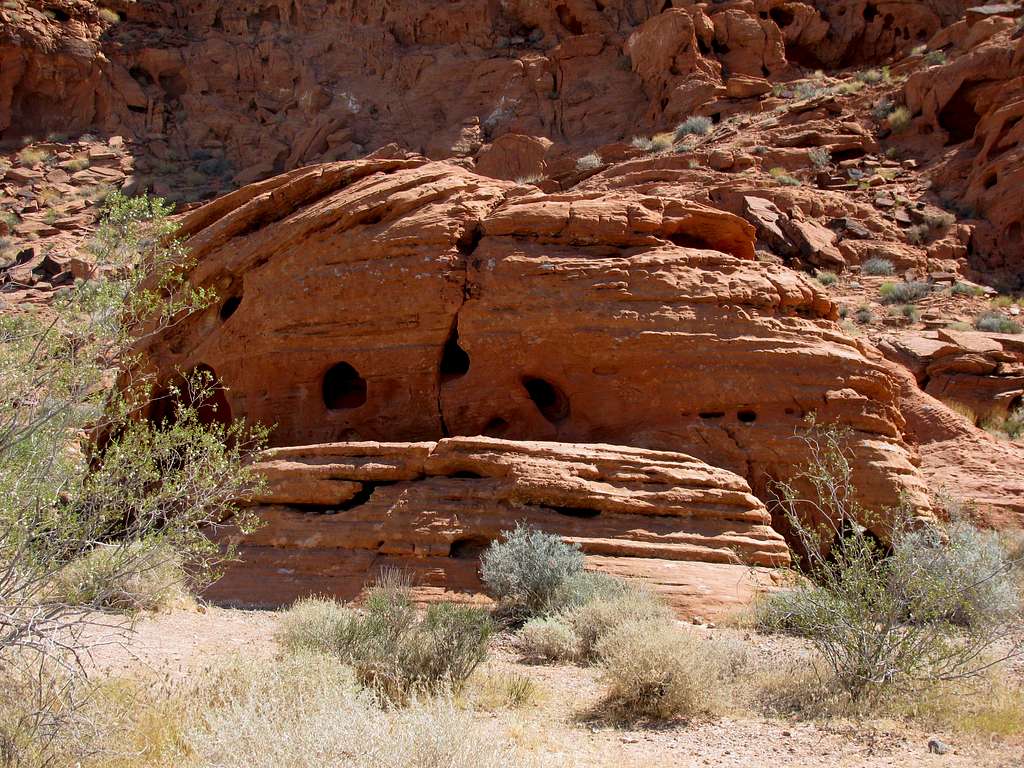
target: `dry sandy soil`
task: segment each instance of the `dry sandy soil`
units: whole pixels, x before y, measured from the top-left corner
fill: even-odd
[[[527,665],[518,661],[506,638],[499,637],[489,660],[477,674],[498,676],[514,673],[532,678],[539,692],[535,702],[518,710],[479,711],[482,718],[497,718],[515,741],[562,766],[743,766],[783,765],[788,766],[967,766],[1018,767],[1024,765],[1024,740],[987,740],[946,733],[928,733],[898,722],[823,722],[774,720],[751,716],[731,716],[710,721],[641,728],[612,727],[586,718],[586,712],[601,696],[595,670],[566,665]],[[269,664],[278,652],[274,637],[278,613],[203,607],[144,617],[138,621],[134,635],[124,645],[107,645],[96,650],[91,661],[95,674],[130,675],[154,673],[180,680],[239,655],[265,657]],[[782,656],[782,641],[727,629],[701,630],[746,637],[758,664],[770,665]],[[929,738],[938,737],[950,746],[944,755],[928,753]]]

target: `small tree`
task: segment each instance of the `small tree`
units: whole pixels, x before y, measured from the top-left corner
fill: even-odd
[[[15,756],[9,762],[46,762],[45,750],[75,711],[74,695],[90,642],[111,640],[95,628],[123,628],[123,619],[94,612],[140,606],[124,593],[133,580],[163,572],[184,579],[185,571],[167,564],[183,562],[194,586],[210,581],[225,554],[206,534],[229,521],[249,531],[254,521],[234,503],[259,484],[246,459],[263,442],[263,433],[224,420],[208,423],[214,384],[208,374],[183,375],[183,384],[169,392],[168,418],[154,424],[144,418],[154,383],[144,376],[132,352],[141,341],[209,305],[213,295],[188,285],[184,275],[191,264],[168,219],[169,207],[157,198],[129,198],[117,193],[108,198],[93,248],[101,276],[65,291],[45,310],[0,318],[0,752]]]
[[[846,433],[835,427],[818,428],[813,422],[802,438],[809,448],[810,464],[798,478],[813,490],[809,500],[788,483],[779,484],[779,503],[803,553],[801,565],[806,578],[797,579],[792,590],[770,598],[762,615],[768,623],[806,636],[823,657],[839,686],[855,700],[882,687],[948,680],[977,675],[1018,649],[997,650],[1012,634],[1013,623],[1019,617],[1011,560],[995,548],[995,540],[962,527],[964,522],[948,526],[935,522],[925,528],[905,502],[876,515],[858,505],[845,446]]]

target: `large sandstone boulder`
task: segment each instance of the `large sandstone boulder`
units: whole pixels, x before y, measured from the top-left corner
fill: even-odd
[[[508,441],[478,437],[414,443],[341,443],[270,450],[258,466],[268,479],[268,491],[252,501],[268,525],[242,541],[243,564],[230,570],[209,592],[215,599],[250,605],[277,605],[307,594],[329,594],[352,600],[382,568],[399,568],[413,575],[418,595],[474,599],[483,591],[477,572],[479,555],[488,543],[520,521],[557,533],[582,547],[589,567],[647,581],[682,612],[713,612],[747,602],[755,590],[774,584],[770,567],[789,563],[787,544],[770,526],[771,516],[741,478],[685,455],[618,446]]]
[[[892,504],[902,491],[927,508],[914,457],[902,442],[897,384],[878,354],[843,335],[834,323],[836,308],[813,284],[793,271],[752,260],[755,229],[741,217],[682,199],[625,191],[543,195],[454,166],[412,157],[323,164],[238,190],[188,216],[182,229],[198,262],[191,279],[220,292],[220,305],[175,327],[145,350],[161,381],[203,364],[225,384],[230,415],[275,425],[272,442],[280,446],[351,440],[432,440],[451,435],[489,435],[513,439],[582,443],[603,442],[686,453],[743,476],[758,497],[770,498],[772,480],[792,478],[807,456],[796,434],[808,413],[850,427],[857,483],[865,503],[877,508]]]

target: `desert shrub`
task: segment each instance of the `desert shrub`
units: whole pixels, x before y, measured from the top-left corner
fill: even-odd
[[[913,303],[931,294],[931,285],[921,281],[912,281],[910,282],[886,282],[879,288],[882,304],[904,304]]]
[[[831,155],[827,148],[821,147],[816,147],[808,150],[808,157],[814,167],[820,170],[828,168],[832,160]]]
[[[912,116],[910,110],[903,106],[896,108],[889,113],[886,119],[889,127],[893,133],[898,133],[903,131],[909,126]]]
[[[534,661],[573,661],[578,655],[578,641],[574,630],[558,617],[536,617],[529,620],[517,633],[515,639],[515,646],[526,659]]]
[[[494,724],[481,721],[446,697],[413,700],[403,709],[381,709],[369,694],[354,689],[349,678],[327,657],[299,654],[271,664],[259,663],[238,664],[211,674],[189,698],[202,703],[195,715],[187,715],[180,738],[185,753],[195,756],[197,764],[227,768],[317,768],[330,765],[351,768],[514,768],[533,765],[532,758],[516,749]]]
[[[354,611],[332,599],[319,597],[308,597],[295,602],[287,611],[282,614],[276,636],[279,644],[288,651],[294,652],[305,650],[323,653],[338,652],[349,647],[349,637],[355,625],[357,618]]]
[[[1003,547],[998,533],[979,530],[965,520],[956,519],[947,524],[908,531],[895,542],[892,567],[898,576],[894,587],[905,590],[904,600],[917,611],[924,610],[929,617],[974,630],[1003,625],[1013,620],[1020,611],[1020,596],[1015,581],[1014,564]],[[941,585],[939,593],[935,594],[936,584]]]
[[[629,589],[618,596],[594,599],[562,614],[562,618],[573,630],[578,640],[579,656],[586,661],[594,661],[597,646],[602,638],[622,624],[635,621],[652,621],[671,622],[674,618],[671,609],[649,591],[639,586],[629,585]]]
[[[706,135],[711,131],[713,124],[712,118],[705,116],[692,116],[677,125],[674,132],[675,140],[678,141],[690,135]]]
[[[501,540],[493,542],[481,556],[481,576],[490,593],[499,600],[499,606],[504,613],[515,618],[526,618],[544,612],[557,589],[568,579],[582,573],[584,560],[578,546],[565,543],[559,536],[542,532],[518,522],[514,530],[504,532]]]
[[[918,245],[925,243],[928,239],[930,234],[930,228],[923,224],[909,226],[905,232],[908,243]]]
[[[819,82],[808,80],[797,83],[793,90],[793,97],[798,100],[805,100],[815,98],[819,96],[827,94],[829,90],[826,86]]]
[[[606,690],[601,707],[615,719],[629,721],[642,719],[665,720],[711,714],[718,708],[722,681],[728,678],[735,665],[726,650],[714,642],[660,620],[628,621],[616,627],[601,639],[596,649],[602,680]]]
[[[651,139],[651,150],[655,152],[661,152],[669,149],[673,146],[674,140],[674,135],[670,132],[662,132],[654,135]]]
[[[856,78],[859,82],[870,85],[874,85],[889,80],[889,74],[887,66],[885,69],[873,68],[856,73]]]
[[[924,62],[930,66],[945,64],[947,60],[945,53],[939,49],[927,52],[924,56]]]
[[[787,186],[798,186],[802,183],[797,179],[787,174],[784,168],[776,167],[769,170],[769,174],[780,184]]]
[[[1015,301],[1013,297],[1009,295],[1001,294],[992,299],[991,303],[994,308],[1007,308],[1013,305]]]
[[[875,104],[872,110],[872,114],[875,119],[879,121],[884,121],[893,110],[893,102],[887,97],[881,97]]]
[[[9,229],[13,229],[20,221],[19,217],[11,211],[0,211],[0,222],[4,223]]]
[[[978,296],[983,295],[984,291],[978,286],[956,280],[950,288],[950,294],[956,296]]]
[[[352,667],[359,682],[386,700],[395,703],[406,703],[412,698],[460,688],[484,658],[493,627],[486,611],[480,608],[449,603],[431,604],[420,618],[406,586],[385,584],[370,589],[361,611],[348,609],[329,600],[313,599],[299,602],[283,617],[280,641],[289,651],[308,650],[334,653]]]
[[[974,326],[977,330],[1000,333],[1014,334],[1018,334],[1022,332],[1022,328],[1020,324],[998,312],[992,311],[987,311],[978,315],[975,319]]]
[[[956,218],[953,214],[943,211],[933,213],[929,213],[924,216],[924,223],[932,230],[938,233],[944,232],[950,229],[956,222]]]
[[[653,147],[653,143],[650,137],[636,136],[631,139],[630,144],[635,148],[645,151],[651,151]]]
[[[859,507],[845,448],[847,434],[835,427],[819,428],[812,423],[804,436],[810,458],[808,469],[794,481],[810,491],[803,497],[792,484],[779,484],[780,505],[803,554],[801,565],[808,578],[797,580],[792,590],[771,597],[774,621],[809,639],[831,672],[833,685],[855,701],[869,693],[979,674],[989,665],[986,655],[1007,639],[1017,598],[1010,599],[1006,576],[1011,566],[997,554],[986,537],[955,525],[921,529],[912,510],[902,504],[879,515]]]
[[[867,275],[876,276],[888,276],[894,274],[894,266],[892,262],[887,259],[877,257],[869,259],[862,264],[862,272]]]
[[[585,171],[594,170],[601,167],[603,165],[603,161],[600,155],[596,152],[585,155],[579,158],[576,163],[576,169],[580,171]]]
[[[912,304],[905,304],[892,307],[892,313],[897,316],[901,316],[913,322],[917,322],[920,318],[920,313],[917,307]]]
[[[536,704],[542,698],[543,690],[528,676],[512,672],[486,673],[474,675],[470,682],[470,689],[466,698],[471,701],[474,708],[486,711],[522,709]]]
[[[990,417],[984,420],[981,425],[985,430],[998,436],[1004,436],[1014,440],[1020,438],[1024,433],[1024,406],[1012,410],[1004,417]]]
[[[835,284],[838,280],[838,275],[833,272],[825,270],[819,270],[816,274],[816,278],[821,284],[826,286]]]
[[[83,153],[74,157],[62,165],[67,170],[73,172],[84,170],[90,167],[91,163],[89,156]]]
[[[595,600],[616,598],[633,592],[636,588],[631,582],[605,573],[590,571],[581,571],[568,576],[557,584],[551,591],[543,609],[544,613],[549,614],[563,613]]]
[[[855,321],[859,324],[869,324],[874,321],[874,316],[872,310],[867,306],[861,306],[855,311],[854,316]]]
[[[53,579],[51,597],[68,606],[81,606],[130,613],[162,610],[187,601],[187,579],[180,557],[164,543],[157,541],[153,543],[144,540],[131,542],[128,546],[101,544],[64,566]],[[126,562],[131,562],[132,568],[125,567]]]

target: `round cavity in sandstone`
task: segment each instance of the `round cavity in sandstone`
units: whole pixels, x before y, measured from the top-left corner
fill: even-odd
[[[325,374],[323,380],[323,398],[325,406],[330,410],[340,410],[358,408],[367,402],[367,385],[365,379],[361,377],[354,367],[346,362],[340,362],[330,368]]]
[[[748,410],[741,410],[737,412],[737,419],[743,423],[752,423],[756,421],[757,415],[755,411],[747,409]]]
[[[556,423],[562,421],[570,415],[570,405],[569,400],[565,393],[555,385],[543,379],[532,377],[523,377],[522,384],[539,411],[549,422]]]
[[[221,307],[219,314],[221,320],[226,321],[233,315],[240,305],[242,300],[242,296],[231,296],[225,301]]]
[[[491,543],[490,539],[480,536],[475,536],[455,540],[450,546],[449,557],[455,559],[465,559],[474,560],[478,559]]]

